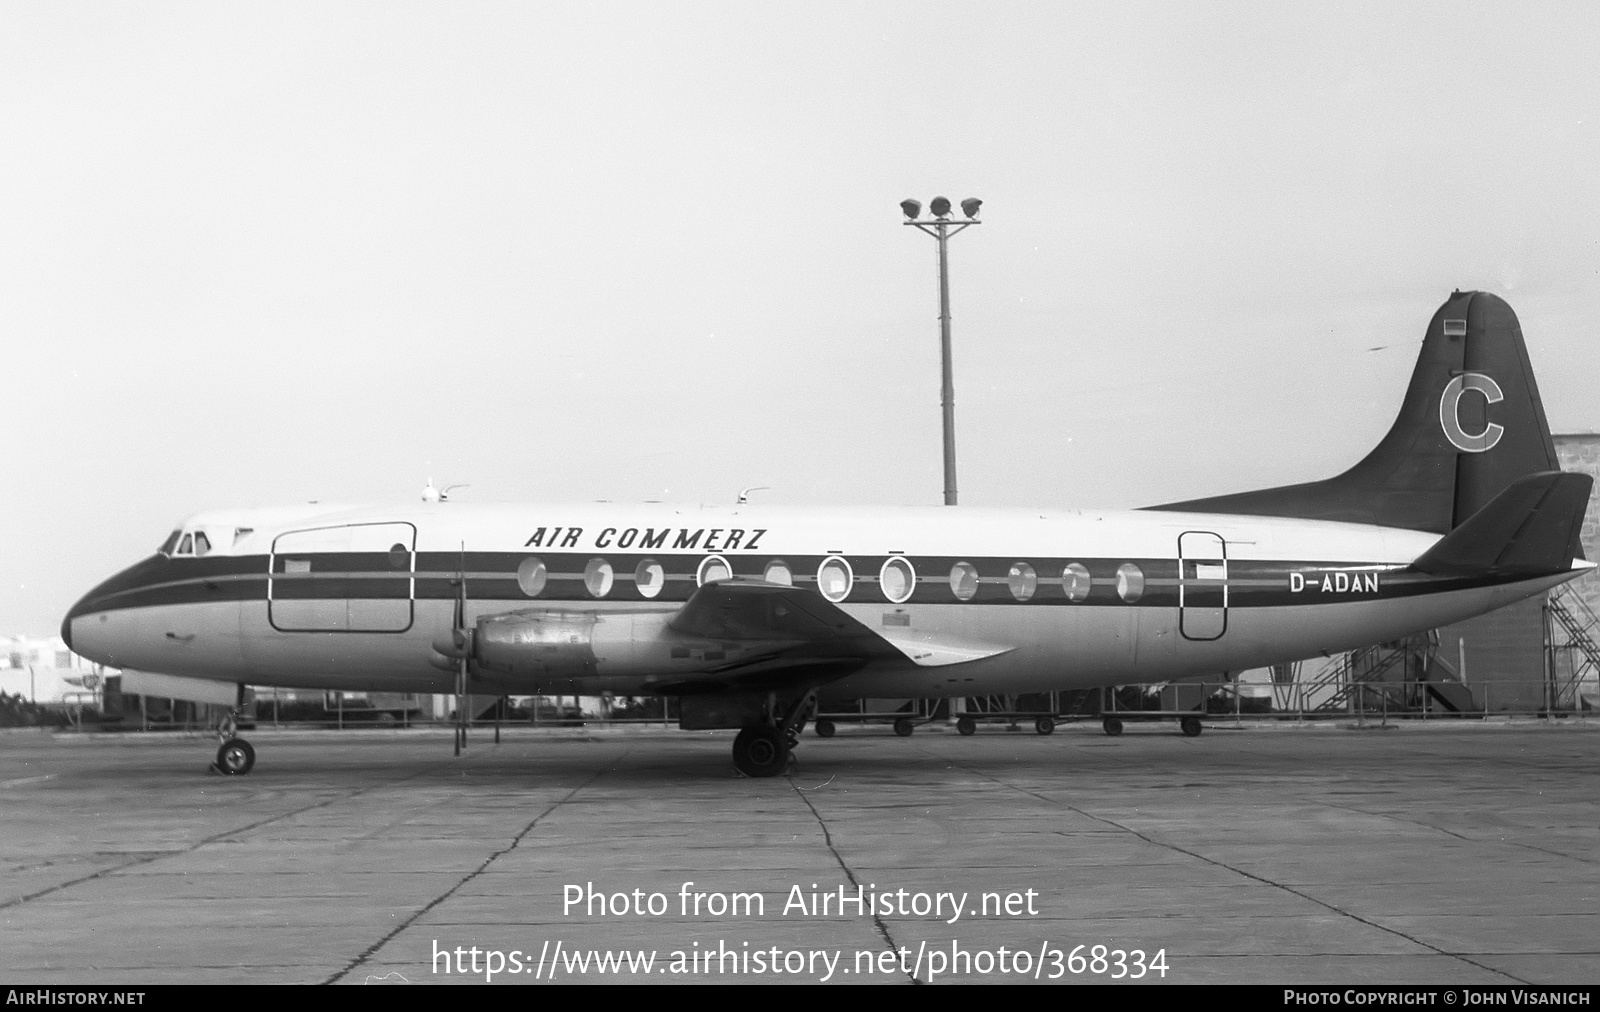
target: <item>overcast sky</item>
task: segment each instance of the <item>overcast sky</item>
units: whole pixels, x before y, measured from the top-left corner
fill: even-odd
[[[0,507],[0,631],[45,635],[90,584],[149,553],[185,514],[226,505],[413,499],[430,476],[465,500],[730,500],[746,485],[770,503],[939,503],[941,491],[935,242],[901,223],[900,199],[981,196],[984,223],[951,240],[959,471],[962,504],[1134,506],[1327,476],[1355,462],[1390,425],[1428,318],[1455,286],[1501,293],[1519,312],[1554,430],[1600,430],[1600,173],[1600,20],[1591,4],[841,3],[63,4],[0,4],[0,311],[4,334],[6,495]]]

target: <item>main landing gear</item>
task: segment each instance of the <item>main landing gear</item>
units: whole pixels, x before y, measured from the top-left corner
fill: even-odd
[[[778,728],[772,725],[752,725],[740,730],[733,747],[733,758],[736,769],[747,776],[760,778],[780,775],[787,765],[791,755],[791,745],[786,735]]]
[[[793,750],[798,744],[799,735],[815,703],[814,689],[794,701],[780,719],[775,719],[775,699],[768,699],[766,721],[745,726],[736,737],[733,748],[733,764],[739,772],[754,779],[782,775],[793,761]],[[826,736],[832,732],[831,723],[826,734],[819,722],[818,733]]]
[[[220,743],[215,759],[207,771],[227,775],[244,775],[250,773],[253,768],[255,760],[255,752],[253,746],[246,740],[237,736],[237,721],[235,713],[230,713],[219,726],[218,731]]]

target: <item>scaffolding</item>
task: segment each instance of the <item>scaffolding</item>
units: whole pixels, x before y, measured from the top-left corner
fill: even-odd
[[[1553,710],[1587,710],[1596,706],[1596,696],[1600,694],[1600,646],[1595,639],[1600,633],[1600,620],[1582,597],[1568,586],[1563,586],[1548,594],[1544,606],[1545,660],[1548,707]]]

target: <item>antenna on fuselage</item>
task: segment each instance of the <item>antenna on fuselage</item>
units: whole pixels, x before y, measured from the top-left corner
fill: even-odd
[[[770,490],[771,486],[753,486],[742,489],[737,498],[736,504],[747,504],[749,500],[749,494],[754,491],[765,490]]]
[[[470,483],[459,483],[446,486],[443,490],[436,488],[430,476],[421,494],[423,502],[433,503],[448,501],[450,492],[458,488],[471,487]]]

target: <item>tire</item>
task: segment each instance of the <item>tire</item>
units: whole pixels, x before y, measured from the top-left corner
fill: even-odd
[[[1123,724],[1120,719],[1113,717],[1108,717],[1103,720],[1103,729],[1105,734],[1109,736],[1116,736],[1121,734],[1123,730]]]
[[[815,734],[819,737],[826,738],[830,738],[834,736],[836,732],[836,727],[833,721],[826,719],[820,719],[815,722],[814,729]]]
[[[254,748],[242,738],[234,738],[220,746],[216,755],[215,766],[218,771],[227,775],[246,775],[252,771],[255,760]]]
[[[1036,719],[1035,724],[1035,730],[1040,735],[1048,735],[1052,734],[1055,728],[1055,722],[1051,717],[1043,716]]]
[[[906,737],[912,735],[915,729],[912,721],[908,718],[899,718],[894,721],[893,727],[895,734],[902,737]]]
[[[777,776],[783,773],[787,765],[789,756],[789,745],[785,735],[776,728],[766,725],[754,725],[741,730],[733,745],[733,761],[739,771],[753,778],[763,778]]]
[[[959,733],[964,736],[970,736],[976,733],[976,722],[973,717],[963,715],[957,719],[956,726]]]
[[[1198,737],[1202,732],[1202,725],[1199,717],[1187,716],[1180,719],[1180,728],[1184,736],[1191,737]]]

